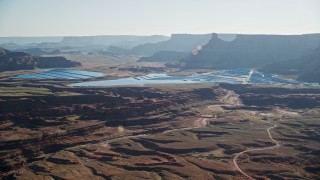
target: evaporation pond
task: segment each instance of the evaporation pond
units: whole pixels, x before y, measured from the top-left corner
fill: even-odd
[[[99,72],[84,71],[80,70],[61,69],[55,69],[51,70],[42,72],[33,73],[22,75],[16,76],[13,78],[30,79],[86,79],[100,77],[104,76],[104,74]]]
[[[78,87],[89,86],[119,86],[136,85],[157,84],[181,84],[196,83],[217,82],[224,82],[234,84],[239,84],[242,82],[241,81],[234,78],[220,77],[216,76],[212,74],[203,75],[181,76],[169,76],[165,74],[150,74],[145,76],[133,77],[124,78],[113,80],[93,81],[71,84],[70,86]]]
[[[211,83],[218,82],[234,84],[240,84],[244,83],[255,84],[272,84],[295,85],[311,86],[315,84],[312,84],[298,81],[282,79],[282,78],[275,76],[271,74],[263,73],[257,71],[253,71],[248,69],[242,69],[238,70],[230,70],[215,72],[200,74],[196,74],[189,76],[171,76],[164,74],[151,74],[143,76],[123,78],[112,80],[91,81],[85,82],[76,83],[68,85],[74,87],[81,87],[102,86],[106,87],[111,86],[137,86],[151,84],[177,84],[200,83]]]

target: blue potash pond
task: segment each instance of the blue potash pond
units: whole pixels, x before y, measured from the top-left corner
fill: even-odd
[[[85,71],[79,70],[61,69],[54,69],[47,71],[34,73],[23,75],[16,76],[13,78],[28,79],[86,79],[99,77],[103,77],[104,75],[103,73],[97,72]]]
[[[116,79],[117,80],[109,80],[93,81],[77,83],[72,84],[69,86],[78,87],[103,86],[105,87],[116,86],[138,86],[152,84],[177,84],[200,83],[214,83],[218,82],[234,84],[246,84],[244,83],[253,84],[264,84],[287,85],[291,85],[314,86],[319,84],[308,83],[297,81],[284,79],[271,74],[267,74],[252,70],[248,69],[241,69],[239,70],[229,70],[214,72],[200,74],[196,74],[189,76],[171,76],[164,74],[151,74],[143,76],[132,77]]]

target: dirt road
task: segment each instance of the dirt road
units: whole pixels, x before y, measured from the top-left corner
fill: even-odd
[[[280,147],[280,145],[272,136],[270,132],[270,130],[276,128],[277,126],[276,124],[272,124],[275,125],[266,129],[269,137],[273,142],[275,145],[269,147],[259,148],[247,149],[239,153],[233,158],[233,162],[236,168],[239,172],[245,176],[250,179],[255,179],[253,178],[243,171],[239,166],[237,162],[237,159],[242,155],[245,153],[250,152],[256,151],[260,151],[274,149]]]

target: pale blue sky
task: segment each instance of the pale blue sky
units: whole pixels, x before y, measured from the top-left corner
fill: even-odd
[[[168,35],[172,33],[209,33],[213,32],[230,33],[271,34],[287,34],[320,33],[320,0],[0,0],[0,36],[31,36],[72,35],[76,36],[83,35],[131,34],[140,35],[144,35],[159,34]]]

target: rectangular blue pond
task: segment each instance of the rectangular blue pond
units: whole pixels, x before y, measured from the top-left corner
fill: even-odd
[[[202,83],[213,83],[220,82],[234,84],[240,84],[244,83],[255,84],[268,84],[291,85],[314,86],[319,85],[317,84],[307,83],[298,81],[283,79],[275,76],[271,74],[267,74],[247,69],[242,69],[238,70],[230,70],[201,74],[197,74],[190,76],[171,76],[164,74],[151,74],[143,76],[124,78],[113,80],[91,81],[87,82],[75,83],[68,86],[79,87],[102,86],[108,87],[109,86],[128,86],[132,85],[137,86],[151,84],[179,84]]]
[[[237,70],[227,70],[219,72],[213,74],[232,77],[240,77],[245,78],[248,83],[253,84],[262,84],[289,85],[293,85],[312,86],[317,86],[320,84],[314,83],[309,83],[298,81],[288,79],[284,79],[272,74],[259,72],[259,71],[247,69],[241,69]]]
[[[125,78],[114,80],[93,81],[71,84],[70,86],[78,87],[89,86],[119,86],[136,85],[157,84],[185,84],[196,83],[217,82],[223,82],[235,84],[240,84],[242,81],[235,78],[219,77],[212,74],[187,76],[169,76],[165,74],[150,74],[145,76],[133,77]]]
[[[63,69],[55,69],[51,70],[42,72],[34,73],[23,75],[16,76],[13,78],[28,79],[86,79],[100,77],[104,76],[104,74],[99,72],[94,72],[77,70]]]

